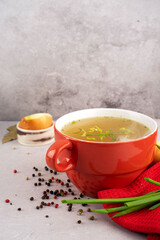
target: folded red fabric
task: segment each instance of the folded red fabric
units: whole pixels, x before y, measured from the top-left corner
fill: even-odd
[[[117,217],[113,218],[113,221],[124,227],[133,231],[144,233],[148,234],[148,239],[151,240],[155,240],[160,239],[160,207],[157,208],[153,210],[149,210],[148,208],[119,217]],[[148,182],[143,177],[147,177],[159,182],[160,182],[160,163],[158,163],[148,169],[139,176],[136,180],[126,187],[119,189],[110,189],[101,191],[98,193],[98,197],[102,199],[103,198],[119,198],[139,196],[147,193],[151,191],[160,190],[160,187]],[[104,208],[114,207],[117,205],[109,204],[103,204]],[[111,217],[116,213],[111,213],[113,214],[107,214]]]

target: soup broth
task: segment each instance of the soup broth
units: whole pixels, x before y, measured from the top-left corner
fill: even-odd
[[[131,140],[141,138],[149,134],[150,132],[149,128],[146,126],[140,123],[133,120],[128,119],[119,117],[113,117],[105,116],[103,117],[95,117],[89,118],[73,121],[70,123],[65,125],[61,130],[65,135],[82,140],[88,141],[101,142],[122,142]]]

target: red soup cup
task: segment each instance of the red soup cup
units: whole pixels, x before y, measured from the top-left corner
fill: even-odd
[[[118,188],[123,187],[129,184],[141,174],[154,159],[155,147],[158,127],[156,122],[151,118],[141,113],[120,109],[96,108],[98,109],[87,109],[74,112],[65,115],[59,118],[54,125],[55,137],[55,143],[52,144],[48,150],[46,156],[46,160],[47,164],[50,168],[60,172],[66,172],[67,176],[76,187],[87,196],[93,197],[97,197],[98,191],[109,188]],[[77,138],[70,137],[62,133],[63,126],[75,120],[93,117],[97,116],[109,116],[126,118],[137,121],[145,125],[150,129],[150,133],[146,136],[138,139],[121,142],[97,142],[75,139]]]

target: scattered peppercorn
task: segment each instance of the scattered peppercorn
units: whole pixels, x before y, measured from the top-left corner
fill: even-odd
[[[78,195],[82,198],[85,196],[83,195],[85,194],[81,193]]]
[[[50,216],[47,215],[44,217],[48,218]]]
[[[89,208],[88,207],[87,212],[91,212],[91,209]]]
[[[72,211],[72,206],[69,206],[68,209],[68,211]]]
[[[16,209],[19,211],[21,211],[21,208]]]
[[[69,187],[68,192],[72,192],[72,191]]]
[[[45,166],[45,170],[48,171],[49,170],[47,166]]]
[[[35,168],[35,171],[38,171],[38,168]]]
[[[36,209],[39,209],[39,206],[36,206]]]
[[[5,202],[8,203],[11,201],[8,199],[6,199]]]
[[[50,194],[54,194],[54,193],[51,189]]]
[[[71,182],[70,179],[67,179],[67,182]]]
[[[50,170],[50,173],[53,173],[53,170]]]
[[[50,206],[52,204],[48,203],[47,202],[47,206]]]
[[[54,199],[57,199],[57,196],[54,196]]]
[[[43,208],[43,205],[41,203],[40,208]]]
[[[32,197],[30,197],[30,200],[33,201],[35,199]]]
[[[77,211],[83,213],[83,209],[80,209]]]
[[[35,177],[35,174],[32,174],[32,177]]]
[[[15,169],[12,171],[15,173],[17,173],[17,170]]]
[[[65,184],[67,188],[69,187],[69,183],[67,183]]]
[[[54,177],[52,175],[51,179],[54,180]]]
[[[26,180],[29,180],[29,177],[26,177]]]
[[[41,182],[39,182],[38,185],[41,186]]]
[[[38,181],[41,181],[41,178],[38,178]]]
[[[54,202],[51,202],[51,205],[54,205]]]
[[[37,186],[37,183],[34,183],[35,186]]]
[[[57,171],[54,171],[54,174],[57,175]]]
[[[55,208],[58,208],[59,206],[59,204],[55,204]]]
[[[49,189],[47,189],[46,192],[49,192]]]
[[[82,204],[82,206],[87,206],[89,204]]]
[[[80,224],[81,224],[81,220],[78,220],[77,223]]]
[[[41,176],[41,173],[39,171],[38,176]]]
[[[41,181],[44,182],[44,178],[42,178]]]
[[[95,220],[94,216],[90,216],[89,219],[90,220]]]

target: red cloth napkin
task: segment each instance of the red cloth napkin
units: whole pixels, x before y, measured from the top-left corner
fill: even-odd
[[[159,207],[154,210],[149,210],[148,208],[135,212],[120,217],[116,217],[112,219],[114,221],[120,225],[124,227],[133,231],[144,233],[146,233],[149,240],[159,240],[160,238],[160,207]],[[148,169],[139,176],[136,180],[126,187],[119,189],[110,189],[101,191],[98,193],[98,197],[102,199],[103,198],[113,198],[132,197],[142,195],[147,193],[151,191],[158,190],[160,189],[160,187],[150,183],[145,180],[144,181],[144,177],[148,177],[156,181],[160,182],[160,163],[158,163]],[[103,204],[104,208],[114,207],[117,205],[109,204]],[[116,213],[111,213],[113,214],[107,214],[111,217]]]

